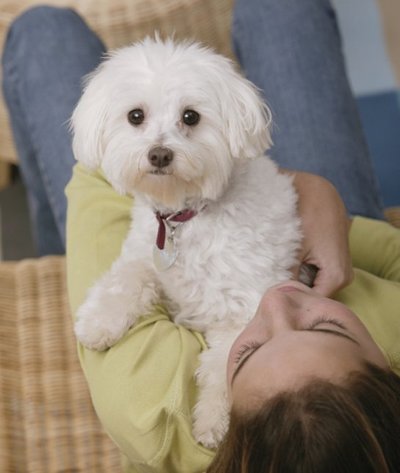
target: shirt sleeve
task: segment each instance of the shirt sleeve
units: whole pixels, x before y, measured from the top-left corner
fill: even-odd
[[[388,280],[400,282],[400,230],[386,222],[360,217],[355,217],[352,224],[350,234],[350,248],[354,267],[364,270],[381,278]]]
[[[191,434],[192,419],[191,414],[196,398],[196,387],[193,374],[197,366],[199,352],[206,347],[204,341],[200,335],[173,324],[164,309],[157,306],[150,315],[144,317],[114,346],[103,352],[91,351],[78,344],[79,358],[88,383],[95,409],[106,430],[128,459],[127,472],[164,472],[168,471],[198,473],[205,471],[213,456],[212,452],[197,444]],[[110,265],[117,256],[130,225],[130,210],[133,203],[131,198],[118,196],[99,173],[89,174],[78,164],[66,191],[68,200],[67,239],[67,268],[68,288],[71,310],[73,315],[84,299],[87,290]]]

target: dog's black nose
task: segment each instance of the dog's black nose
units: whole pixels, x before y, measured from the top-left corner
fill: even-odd
[[[157,168],[161,168],[165,167],[169,165],[173,159],[173,151],[168,148],[158,146],[151,149],[148,154],[148,159],[151,164]]]

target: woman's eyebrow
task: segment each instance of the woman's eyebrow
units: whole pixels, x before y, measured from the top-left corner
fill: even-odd
[[[313,328],[311,329],[305,329],[304,331],[323,333],[329,334],[341,337],[349,340],[358,345],[359,345],[359,342],[346,333],[330,329],[323,328],[317,329],[319,328]],[[254,353],[266,343],[265,341],[264,343],[260,345],[252,351],[245,357],[243,358],[238,366],[234,372],[232,376],[231,385],[233,384],[234,380],[239,372],[243,366]]]

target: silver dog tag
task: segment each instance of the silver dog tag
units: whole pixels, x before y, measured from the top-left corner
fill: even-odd
[[[154,244],[153,251],[153,259],[155,267],[159,271],[165,271],[173,265],[176,260],[177,256],[177,251],[173,236],[173,230],[172,232],[167,228],[167,233],[164,248],[160,249]]]

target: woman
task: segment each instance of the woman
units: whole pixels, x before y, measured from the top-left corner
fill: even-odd
[[[374,440],[373,445],[382,443],[391,454],[396,457],[399,428],[400,377],[392,373],[400,374],[399,344],[400,328],[398,308],[400,300],[400,232],[383,222],[355,216],[351,226],[350,239],[355,275],[353,282],[336,294],[333,301],[298,283],[291,281],[273,288],[266,293],[254,318],[232,346],[227,369],[227,377],[233,409],[231,427],[224,445],[220,448],[211,472],[249,472],[270,471],[267,467],[260,469],[259,457],[269,462],[267,441],[278,435],[276,426],[297,424],[298,418],[290,418],[290,411],[299,415],[299,401],[306,403],[303,414],[309,416],[309,409],[324,401],[330,414],[316,412],[309,429],[320,440],[320,429],[328,434],[325,444],[332,445],[332,438],[341,438],[352,447],[340,464],[331,461],[343,450],[341,442],[321,460],[308,445],[304,446],[318,466],[296,470],[299,460],[293,455],[290,465],[277,464],[275,471],[329,471],[326,462],[335,471],[368,471],[365,461],[359,470],[350,462],[357,447],[370,454],[368,444],[351,422],[332,422],[349,411],[343,403],[352,404],[373,398],[377,408],[371,417],[366,408],[359,408],[356,414],[371,423],[380,415],[389,438]],[[129,459],[128,471],[140,471],[141,463],[152,471],[202,472],[212,460],[213,453],[196,444],[191,435],[191,411],[196,399],[196,389],[193,377],[200,351],[206,348],[201,336],[174,325],[160,306],[128,332],[122,341],[104,354],[78,348],[97,411],[109,433]],[[89,285],[114,259],[127,228],[130,200],[121,202],[101,176],[89,175],[76,166],[75,175],[68,188],[69,205],[69,284],[73,311],[79,306]],[[287,452],[288,445],[301,456],[301,436],[291,429],[291,436],[281,439],[280,452]],[[284,399],[285,423],[270,405],[281,401],[281,393],[294,393],[295,399]],[[398,455],[391,469],[377,469],[376,459],[369,471],[396,472],[399,468]],[[333,388],[347,387],[348,393],[335,394]],[[303,434],[315,445],[315,439],[307,431]],[[273,442],[270,453],[274,456],[277,443]],[[354,394],[359,384],[361,401]],[[373,384],[372,389],[362,389],[366,383]],[[375,457],[385,458],[379,449]],[[241,470],[244,460],[250,461]],[[280,460],[289,458],[281,453]]]
[[[263,88],[272,105],[276,121],[274,157],[284,167],[315,172],[329,177],[340,190],[350,213],[379,218],[382,214],[371,168],[352,99],[344,74],[335,21],[328,1],[303,0],[283,9],[281,0],[258,1],[237,2],[235,9],[234,38],[237,52],[249,77]],[[79,347],[79,354],[98,414],[109,433],[126,457],[126,471],[181,472],[204,472],[216,454],[196,444],[191,434],[191,411],[196,398],[196,388],[193,376],[200,351],[207,348],[201,335],[173,325],[161,307],[155,307],[153,313],[138,324],[116,345],[106,352],[98,353]],[[4,86],[18,149],[28,188],[39,241],[43,242],[44,253],[63,250],[65,214],[62,192],[71,170],[73,161],[67,130],[60,125],[68,119],[80,94],[79,83],[82,76],[94,68],[104,50],[100,42],[73,12],[42,7],[28,12],[15,22],[9,34],[4,55]],[[68,280],[71,306],[73,314],[82,301],[88,288],[116,257],[129,224],[130,200],[116,195],[100,174],[89,175],[78,165],[68,187]],[[300,172],[295,177],[305,235],[302,261],[319,266],[315,291],[326,296],[351,281],[347,243],[347,223],[343,206],[334,189],[323,179]],[[314,48],[316,37],[320,48]],[[332,60],[326,61],[326,50]],[[282,31],[292,31],[287,36]]]
[[[397,445],[400,434],[400,311],[400,232],[384,223],[356,217],[351,232],[352,251],[357,267],[353,283],[339,292],[334,300],[323,297],[300,283],[292,281],[278,285],[266,292],[255,316],[233,344],[228,362],[227,379],[232,406],[231,427],[208,472],[282,472],[287,471],[356,472],[397,472],[400,467],[400,453]]]

